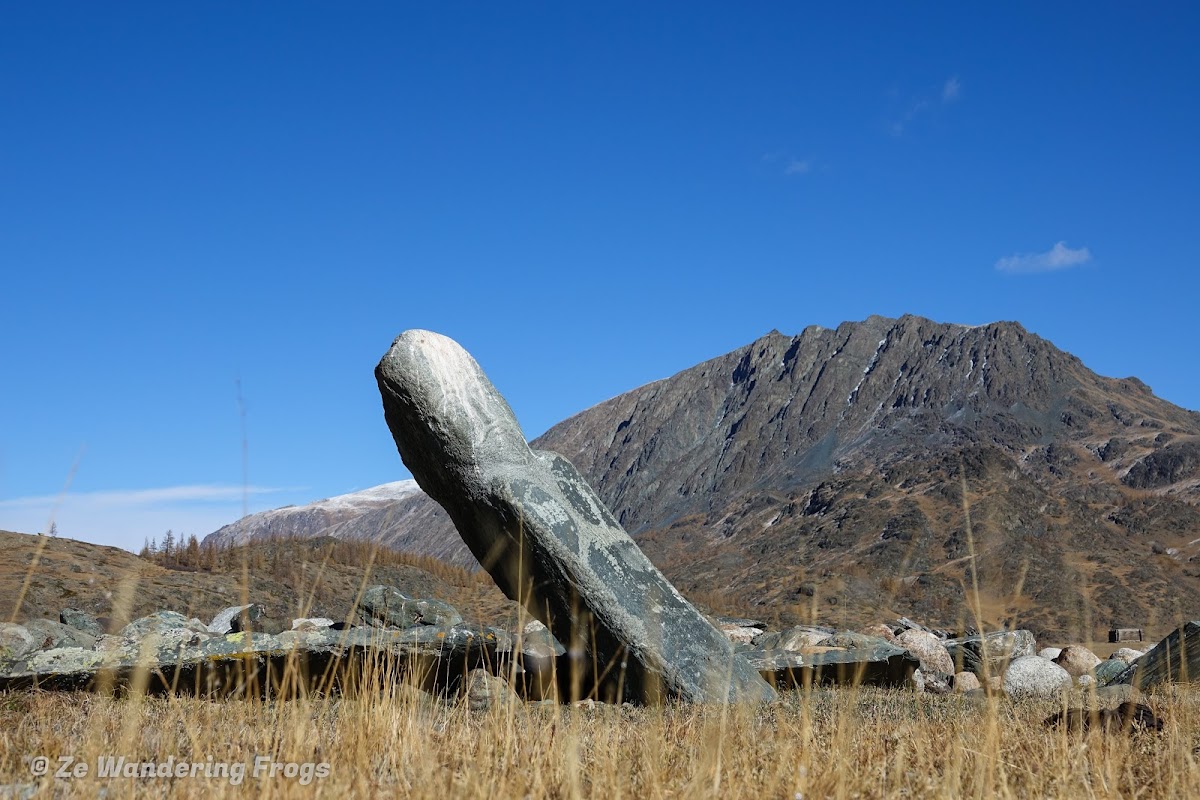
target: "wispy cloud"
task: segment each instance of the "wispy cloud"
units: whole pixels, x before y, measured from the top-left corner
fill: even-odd
[[[30,506],[39,506],[60,501],[100,506],[147,506],[183,502],[206,503],[240,500],[244,492],[248,495],[260,495],[295,490],[286,488],[225,486],[219,485],[183,485],[183,486],[130,490],[114,490],[35,496],[0,500],[0,508],[12,508]]]
[[[942,93],[942,103],[950,103],[955,101],[959,98],[961,91],[961,82],[957,76],[952,76],[944,82]]]
[[[812,167],[808,160],[790,159],[785,167],[783,171],[785,175],[803,175],[809,173]]]
[[[243,490],[249,499],[249,511],[253,512],[290,503],[311,501],[301,489],[252,486],[245,488],[232,485],[183,485],[179,486],[142,489],[112,490],[20,497],[0,500],[0,529],[30,533],[45,532],[54,521],[61,536],[137,551],[148,538],[161,539],[167,529],[172,529],[178,535],[194,534],[200,538],[243,516]]]
[[[913,121],[939,104],[935,96],[930,92],[913,98],[903,113],[888,125],[888,129],[893,136],[901,136]],[[962,92],[962,82],[957,75],[950,77],[943,83],[940,94],[940,105],[948,105],[958,100]]]
[[[995,269],[1003,273],[1016,274],[1035,273],[1062,270],[1088,263],[1093,256],[1087,246],[1074,249],[1067,246],[1065,242],[1060,241],[1047,251],[1039,253],[1020,253],[999,259],[995,264]]]
[[[774,152],[765,154],[762,158],[762,162],[767,165],[773,170],[777,170],[781,174],[787,176],[799,176],[806,175],[812,172],[816,166],[813,160],[808,158],[799,158],[784,152]]]

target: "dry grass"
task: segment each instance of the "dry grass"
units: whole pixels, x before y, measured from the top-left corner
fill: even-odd
[[[1151,698],[1167,722],[1162,734],[1081,734],[1043,728],[1042,720],[1059,707],[1049,703],[968,700],[873,689],[796,692],[777,703],[757,709],[681,706],[655,708],[516,705],[473,713],[461,701],[440,701],[415,689],[393,683],[353,697],[307,698],[278,702],[30,693],[0,696],[0,784],[35,784],[44,796],[212,796],[529,797],[673,798],[678,797],[827,798],[884,797],[1118,797],[1175,798],[1200,796],[1200,693],[1175,689]],[[231,762],[248,766],[240,786],[223,777],[160,779],[97,778],[96,760],[109,755],[139,761]],[[255,778],[251,773],[256,755],[280,762],[328,763],[329,776],[302,786],[300,777]],[[59,782],[30,778],[29,757],[81,758],[92,775]]]

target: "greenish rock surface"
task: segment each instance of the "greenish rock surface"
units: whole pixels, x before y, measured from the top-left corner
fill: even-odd
[[[570,462],[557,454],[530,449],[511,409],[472,357],[451,339],[428,331],[410,330],[398,337],[375,369],[385,416],[399,453],[421,488],[446,510],[469,549],[509,598],[522,604],[566,646],[574,673],[592,671],[581,684],[604,699],[762,702],[776,698],[775,692],[718,631],[653,566]]]
[[[1110,685],[1129,684],[1140,690],[1167,683],[1183,683],[1200,681],[1200,621],[1191,621],[1172,632],[1147,653],[1131,662],[1110,681]]]

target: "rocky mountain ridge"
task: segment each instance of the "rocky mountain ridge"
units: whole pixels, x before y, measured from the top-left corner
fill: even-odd
[[[994,624],[1014,622],[1048,634],[1090,636],[1107,624],[1165,625],[1200,606],[1200,570],[1190,561],[1200,550],[1200,416],[1159,399],[1140,380],[1101,378],[1072,356],[1010,321],[969,328],[907,316],[896,319],[875,317],[829,330],[814,326],[791,338],[774,331],[745,347],[614,398],[561,422],[532,443],[572,460],[655,563],[687,593],[724,593],[784,623],[841,613],[848,624],[884,608],[957,628],[972,615]],[[470,556],[438,506],[419,494],[342,527],[335,535],[377,539],[395,547],[470,564]],[[970,602],[965,588],[978,583],[979,603]]]

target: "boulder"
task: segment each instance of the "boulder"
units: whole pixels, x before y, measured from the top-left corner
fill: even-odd
[[[982,688],[978,677],[975,673],[963,671],[955,674],[953,681],[953,689],[955,693],[962,694]]]
[[[554,695],[554,683],[558,659],[567,653],[562,645],[540,621],[534,620],[525,626],[515,646],[519,649],[516,655],[518,669],[516,673],[517,685],[523,697],[534,699],[544,699]]]
[[[1145,654],[1144,651],[1124,647],[1117,650],[1109,656],[1109,659],[1116,660],[1126,663],[1129,663]]]
[[[479,712],[501,707],[515,705],[520,701],[514,691],[504,679],[489,673],[486,669],[476,668],[468,672],[462,683],[462,694],[470,710]]]
[[[1123,671],[1111,680],[1110,684],[1127,683],[1140,690],[1145,690],[1153,686],[1173,682],[1194,682],[1200,679],[1200,621],[1191,621],[1178,628],[1162,640],[1147,653],[1129,663]]]
[[[897,646],[884,639],[851,631],[841,631],[820,640],[816,646],[831,648],[854,649],[870,649],[884,646],[893,647]]]
[[[411,598],[393,587],[376,585],[366,589],[360,603],[359,615],[364,623],[403,629],[420,625],[460,625],[464,621],[457,610],[443,601]]]
[[[1102,661],[1092,651],[1081,645],[1071,645],[1062,649],[1058,657],[1053,662],[1062,667],[1073,677],[1079,677],[1091,673]]]
[[[1095,668],[1094,673],[1098,685],[1103,686],[1108,684],[1115,678],[1123,672],[1127,666],[1127,662],[1117,659],[1110,658],[1103,661]]]
[[[95,616],[77,609],[67,608],[60,611],[60,623],[90,634],[93,638],[97,638],[105,633],[103,627]]]
[[[944,644],[955,665],[955,671],[971,671],[982,677],[986,675],[1002,675],[1010,661],[1021,657],[1033,655],[1035,651],[1035,641],[1031,631],[1019,629],[1010,631],[1000,631],[986,634],[946,640]]]
[[[653,701],[668,698],[703,702],[768,701],[777,695],[750,664],[735,653],[732,643],[684,599],[638,548],[572,464],[557,454],[530,449],[512,411],[470,355],[448,337],[414,329],[399,336],[375,369],[385,416],[401,457],[423,490],[445,509],[470,550],[509,598],[523,605],[565,644],[578,669],[596,668],[584,683],[606,698]]]
[[[952,689],[953,675],[932,671],[926,672],[924,668],[919,668],[913,672],[913,687],[915,691],[941,695],[951,693]]]
[[[781,632],[780,637],[774,648],[787,651],[800,651],[817,646],[834,632],[830,629],[818,627],[800,625]],[[765,647],[761,649],[772,649]]]
[[[729,641],[735,644],[751,644],[757,638],[763,635],[764,631],[754,627],[750,627],[724,624],[718,627]]]
[[[954,664],[942,640],[934,634],[914,628],[903,630],[899,635],[894,637],[898,646],[906,649],[919,659],[923,673],[938,673],[952,676],[955,672]]]
[[[779,688],[806,687],[821,685],[869,685],[889,687],[910,687],[914,685],[913,676],[919,666],[917,659],[906,650],[885,643],[878,647],[854,649],[829,649],[818,652],[803,653],[781,650],[747,652],[745,656],[749,662],[769,683]]]
[[[217,614],[209,624],[208,628],[213,633],[219,635],[246,630],[251,630],[253,623],[265,616],[265,608],[260,604],[253,603],[239,606],[228,607]]]
[[[392,679],[408,678],[430,691],[450,691],[471,668],[497,664],[498,637],[493,631],[466,626],[420,626],[405,630],[375,628],[295,630],[273,635],[255,632],[230,633],[224,636],[202,635],[186,627],[147,632],[130,646],[123,636],[104,636],[100,641],[110,640],[116,645],[102,649],[60,648],[30,653],[0,671],[0,691],[30,689],[109,691],[144,681],[146,690],[153,693],[192,693],[204,696],[268,696],[273,692],[296,692],[298,679],[308,691],[329,692],[354,684],[365,668]],[[151,626],[143,622],[138,631]]]
[[[1003,677],[1003,690],[1009,696],[1015,698],[1029,697],[1038,698],[1054,698],[1070,690],[1073,684],[1072,679],[1067,671],[1055,663],[1033,655],[1018,657],[1010,663]]]
[[[8,622],[0,622],[0,662],[14,661],[37,649],[37,642],[34,636],[23,626]]]
[[[860,632],[868,636],[879,638],[894,644],[898,642],[897,635],[890,626],[880,623],[863,628]]]
[[[334,620],[329,618],[319,617],[313,618],[302,618],[294,619],[291,626],[291,630],[298,631],[311,631],[331,628],[335,625]]]
[[[34,619],[25,623],[25,627],[34,638],[36,643],[36,649],[44,650],[65,647],[77,647],[87,649],[94,648],[96,637],[81,629],[47,619]]]

